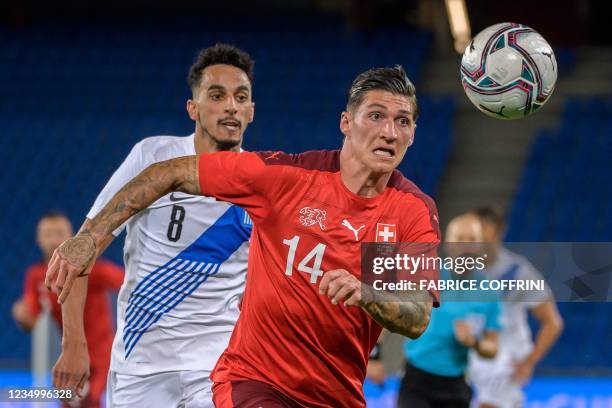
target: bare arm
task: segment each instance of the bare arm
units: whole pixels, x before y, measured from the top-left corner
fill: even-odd
[[[73,338],[84,338],[83,315],[87,292],[88,282],[88,276],[94,263],[91,264],[85,274],[78,275],[80,279],[76,281],[72,290],[72,296],[66,298],[66,300],[62,305],[62,331],[63,341],[69,340]],[[115,236],[111,235],[105,238],[97,248],[94,258],[98,257],[103,253],[113,240]],[[91,219],[86,219],[79,231],[80,232],[87,230],[91,227]]]
[[[363,297],[359,305],[369,314],[382,326],[392,332],[406,336],[412,339],[418,338],[426,329],[429,323],[431,316],[433,301],[422,301],[431,296],[425,291],[421,291],[408,295],[420,300],[411,301],[392,294],[378,291],[367,285],[362,284]]]
[[[333,305],[343,301],[345,306],[360,306],[382,326],[392,332],[400,334],[414,339],[420,336],[425,330],[429,323],[433,302],[430,294],[424,291],[413,291],[402,297],[389,293],[374,290],[371,286],[364,284],[353,275],[343,269],[324,272],[319,288],[320,294],[329,296]]]
[[[75,282],[72,288],[71,294],[62,305],[62,352],[52,370],[53,384],[59,389],[71,389],[80,394],[83,386],[89,375],[89,359],[88,348],[84,328],[84,307],[87,295],[88,281],[88,275],[93,265],[93,263]],[[98,246],[95,257],[99,256],[110,244],[115,236],[111,235]],[[87,218],[79,231],[87,230],[90,226],[91,221]]]
[[[467,322],[460,320],[455,320],[453,324],[454,326],[455,337],[457,341],[465,346],[474,350],[481,357],[490,359],[496,356],[498,349],[498,332],[491,330],[485,330],[482,337],[479,339],[473,334],[470,326]]]
[[[55,252],[50,262],[45,283],[49,289],[54,281],[59,295],[58,302],[63,303],[76,277],[86,275],[98,252],[97,248],[101,247],[105,241],[112,238],[112,232],[132,216],[146,208],[156,200],[173,191],[179,191],[195,195],[200,194],[200,190],[198,170],[198,156],[187,156],[153,164],[143,171],[118,191],[112,199],[91,222],[87,228],[83,229],[74,237],[63,243]]]
[[[531,312],[538,321],[540,325],[535,341],[533,352],[527,357],[532,364],[537,364],[554,344],[561,333],[563,329],[563,321],[554,302],[550,301],[541,304],[532,309]]]
[[[150,166],[124,186],[91,222],[89,227],[79,234],[88,234],[93,238],[93,242],[97,246],[111,235],[113,231],[134,215],[146,208],[156,200],[173,191],[179,191],[195,195],[200,193],[198,170],[198,156],[187,156],[156,163]],[[73,254],[64,251],[68,256]]]
[[[557,340],[563,329],[563,322],[554,301],[548,301],[538,305],[531,310],[534,316],[540,322],[540,327],[537,333],[533,350],[526,358],[516,363],[514,374],[514,378],[520,383],[527,383],[531,378],[536,365],[544,356]]]

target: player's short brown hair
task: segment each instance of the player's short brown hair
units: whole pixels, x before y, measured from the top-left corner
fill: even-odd
[[[481,222],[485,222],[494,225],[498,233],[500,234],[504,232],[506,227],[506,220],[505,215],[503,211],[500,206],[494,204],[484,205],[477,208],[470,212],[479,218]]]
[[[418,117],[419,113],[415,87],[409,79],[401,65],[397,65],[393,67],[373,68],[358,75],[353,82],[348,94],[347,111],[353,111],[360,106],[368,91],[377,90],[384,90],[392,93],[409,97],[412,100],[414,109],[413,118],[415,122]]]
[[[193,94],[200,85],[204,68],[209,66],[219,64],[231,65],[244,71],[252,86],[253,82],[253,72],[254,62],[248,53],[232,45],[223,43],[218,43],[213,46],[204,49],[199,52],[189,70],[187,82]]]

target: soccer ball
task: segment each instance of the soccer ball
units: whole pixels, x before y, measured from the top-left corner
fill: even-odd
[[[461,61],[461,78],[463,87],[470,101],[484,113],[495,118],[506,119],[515,119],[524,117],[538,110],[548,99],[552,93],[557,79],[557,65],[554,53],[551,47],[542,36],[532,29],[524,25],[513,23],[501,23],[486,28],[475,37],[466,48]]]

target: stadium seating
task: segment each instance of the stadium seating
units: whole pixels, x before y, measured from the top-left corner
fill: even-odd
[[[610,157],[612,157],[612,98],[596,98],[584,101],[569,100],[558,131],[540,133],[533,147],[513,206],[508,237],[508,241],[612,241],[612,218],[608,216],[609,201],[612,196]]]
[[[24,268],[39,257],[34,241],[35,223],[40,215],[50,209],[64,210],[78,227],[97,193],[134,144],[143,137],[159,134],[190,134],[194,127],[183,109],[189,94],[185,81],[187,69],[198,49],[218,41],[232,42],[249,51],[256,61],[254,96],[256,103],[256,119],[246,132],[245,149],[270,149],[296,152],[308,149],[333,149],[341,146],[342,136],[338,129],[339,115],[346,102],[346,93],[355,74],[374,66],[403,64],[410,77],[418,80],[431,40],[429,34],[412,31],[384,31],[369,35],[346,32],[338,22],[318,22],[282,29],[277,25],[248,23],[242,34],[230,31],[223,25],[202,27],[192,24],[168,27],[126,26],[120,25],[112,29],[94,25],[87,27],[45,27],[17,32],[0,32],[3,44],[0,48],[0,120],[3,134],[0,138],[0,161],[5,167],[1,173],[0,210],[2,214],[1,240],[4,244],[0,283],[5,289],[0,301],[0,324],[8,329],[0,332],[0,361],[28,362],[29,343],[25,334],[16,328],[10,316],[10,304],[20,295]],[[449,99],[432,99],[425,96],[420,99],[422,114],[414,145],[401,168],[428,193],[434,194],[450,148],[453,105]],[[108,257],[121,261],[121,246],[117,242],[108,250]],[[315,24],[320,28],[316,33],[310,28]],[[389,48],[388,44],[406,44]]]
[[[572,99],[568,101],[558,130],[542,132],[537,138],[533,146],[512,208],[507,241],[512,242],[546,241],[551,242],[612,242],[612,218],[610,214],[610,203],[612,199],[612,167],[609,162],[612,157],[612,97],[598,97],[584,100]],[[566,322],[566,329],[560,341],[543,363],[540,370],[549,372],[562,368],[567,372],[608,372],[612,362],[612,327],[609,323],[609,317],[612,310],[610,303],[560,303],[559,308]]]

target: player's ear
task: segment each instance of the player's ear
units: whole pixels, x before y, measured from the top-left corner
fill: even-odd
[[[413,144],[415,136],[416,130],[416,123],[412,132],[412,133],[409,138],[407,147],[409,147]]]
[[[186,109],[191,120],[196,121],[196,122],[199,120],[198,109],[197,103],[192,99],[188,99],[186,103]]]
[[[255,107],[255,103],[253,102],[251,102],[251,106],[248,119],[248,123],[252,123],[253,119],[254,121]]]
[[[350,112],[346,111],[343,111],[341,115],[339,127],[342,133],[346,136],[348,136],[350,132],[350,123],[349,125],[350,119]]]

